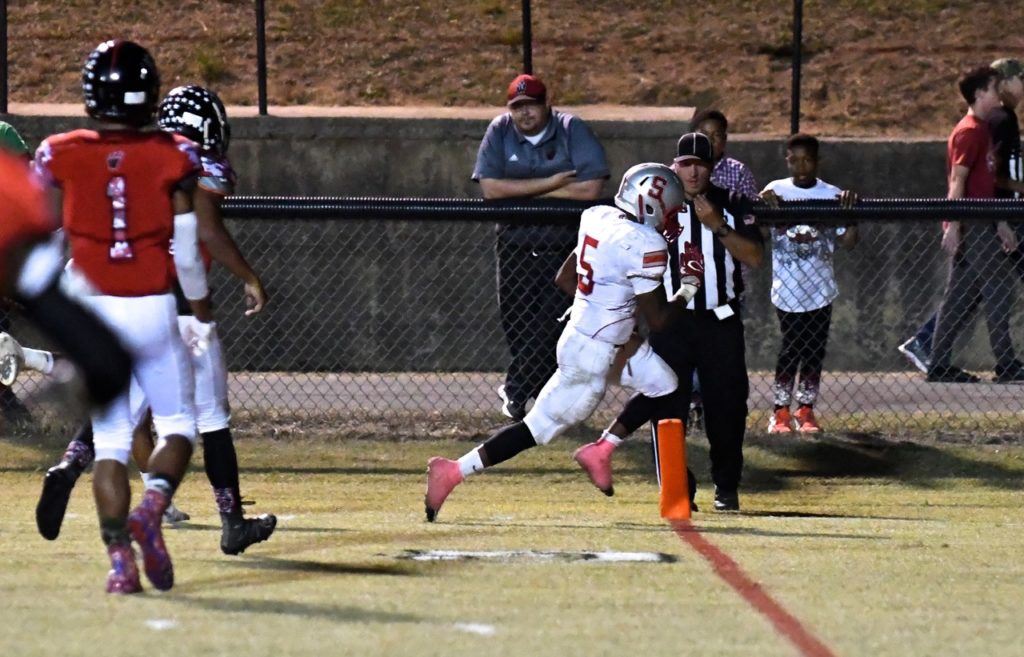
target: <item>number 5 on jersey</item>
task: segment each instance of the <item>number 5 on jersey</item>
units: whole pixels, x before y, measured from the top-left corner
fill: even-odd
[[[587,295],[592,294],[594,287],[594,273],[592,265],[586,261],[586,251],[588,246],[595,249],[599,246],[598,240],[588,235],[585,235],[578,259],[578,279],[577,288],[582,294]]]

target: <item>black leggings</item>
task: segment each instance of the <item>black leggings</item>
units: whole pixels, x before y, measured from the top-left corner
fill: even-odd
[[[788,312],[776,309],[779,318],[782,340],[777,363],[774,387],[774,405],[779,406],[789,406],[792,401],[794,383],[799,372],[800,381],[796,393],[796,401],[802,405],[813,405],[817,398],[829,332],[832,308],[831,304],[822,308],[806,312]]]

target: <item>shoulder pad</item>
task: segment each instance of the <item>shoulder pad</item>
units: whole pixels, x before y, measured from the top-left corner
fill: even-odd
[[[199,186],[206,191],[223,196],[234,194],[237,177],[229,161],[225,158],[218,157],[208,153],[202,153],[201,158],[202,172],[199,179]]]

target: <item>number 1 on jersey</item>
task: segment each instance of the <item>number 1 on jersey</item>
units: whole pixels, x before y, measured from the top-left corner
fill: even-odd
[[[594,274],[592,265],[586,261],[585,256],[587,247],[597,248],[599,244],[598,240],[588,235],[585,235],[578,260],[579,267],[583,269],[586,273],[577,275],[578,280],[577,287],[580,292],[585,295],[592,294],[594,287]]]
[[[109,252],[110,260],[128,260],[133,258],[133,251],[128,240],[127,227],[125,180],[122,176],[115,176],[109,180],[107,188],[107,196],[111,199],[112,215],[112,242]]]

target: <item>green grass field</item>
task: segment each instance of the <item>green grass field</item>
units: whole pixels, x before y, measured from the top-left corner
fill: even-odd
[[[238,558],[220,555],[218,519],[199,463],[179,493],[179,505],[193,514],[193,521],[165,534],[176,563],[177,584],[172,591],[123,598],[104,595],[105,555],[98,536],[87,475],[76,490],[60,540],[50,543],[36,535],[33,511],[43,468],[61,447],[21,441],[0,442],[0,619],[0,655],[345,655],[806,655],[720,577],[709,562],[659,520],[648,445],[636,442],[617,452],[616,497],[606,498],[593,489],[569,457],[579,439],[563,439],[467,482],[453,493],[435,525],[423,522],[422,500],[426,458],[435,454],[458,457],[473,443],[452,441],[347,441],[321,437],[286,441],[257,438],[239,439],[244,494],[281,518],[276,536]],[[814,440],[750,438],[742,515],[695,514],[694,526],[819,641],[836,656],[1019,655],[1024,584],[1024,446],[957,446],[825,438]],[[602,563],[564,559],[424,562],[402,558],[409,549],[488,551],[528,550],[656,552],[675,557],[670,563]],[[702,482],[697,503],[710,510],[706,444],[698,437],[688,452]]]

